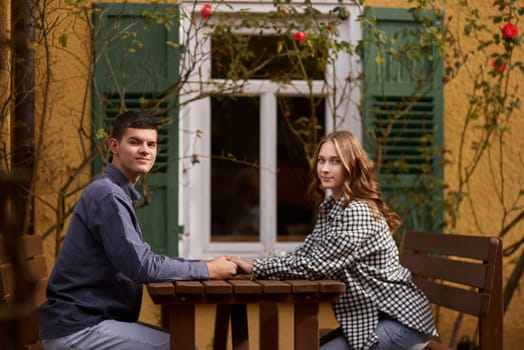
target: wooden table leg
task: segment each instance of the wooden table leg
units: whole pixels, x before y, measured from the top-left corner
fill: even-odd
[[[269,304],[260,304],[259,312],[260,330],[260,350],[273,350],[278,349],[279,343],[279,338],[278,333],[279,329],[278,316],[278,303],[271,303]]]
[[[319,325],[318,318],[319,304],[313,303],[307,304],[295,304],[294,318],[295,326],[294,336],[295,350],[318,350],[319,346],[319,333],[318,335]]]
[[[161,327],[167,329],[169,329],[169,306],[165,304],[164,304],[162,305],[161,306]]]
[[[170,339],[170,350],[195,350],[195,308],[194,304],[174,304],[169,306],[169,317]]]
[[[230,304],[218,304],[216,308],[215,326],[214,337],[213,350],[226,350],[227,346],[227,340],[229,324],[230,316]]]
[[[233,350],[248,350],[249,348],[248,330],[247,309],[247,304],[230,304],[231,310],[232,338]]]

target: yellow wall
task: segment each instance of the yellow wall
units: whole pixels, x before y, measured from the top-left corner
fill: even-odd
[[[91,67],[91,41],[88,24],[69,13],[65,14],[61,11],[57,11],[53,6],[48,6],[48,23],[53,23],[53,34],[49,39],[52,46],[49,52],[44,51],[44,43],[40,40],[37,52],[37,77],[36,98],[38,102],[36,110],[37,120],[37,134],[45,133],[45,142],[38,160],[38,194],[40,199],[36,201],[35,209],[38,214],[36,231],[42,233],[62,214],[56,211],[58,198],[57,193],[67,193],[64,210],[68,210],[75,202],[82,190],[75,184],[80,183],[87,184],[90,178],[90,163],[79,171],[91,150],[90,138],[91,134],[91,86],[89,74]],[[45,238],[44,243],[49,252],[48,267],[53,265],[56,244],[55,237],[61,231],[53,231]],[[71,176],[82,180],[67,187],[62,187]],[[64,44],[59,40],[62,36]],[[67,221],[63,227],[67,229]]]
[[[72,21],[60,15],[59,32],[68,34],[67,49],[59,48],[56,36],[50,58],[53,83],[47,101],[40,93],[38,97],[39,105],[37,109],[39,120],[44,120],[49,140],[42,154],[39,171],[40,176],[38,192],[42,199],[51,203],[56,202],[56,178],[63,179],[73,173],[83,155],[85,145],[78,141],[78,125],[83,124],[89,136],[90,103],[87,74],[90,63],[90,44],[87,25],[82,21]],[[497,195],[491,190],[492,176],[485,161],[479,169],[482,175],[475,177],[470,188],[472,202],[481,204],[477,217],[478,225],[468,209],[460,217],[457,231],[466,234],[492,234],[499,231],[501,219],[497,205]],[[472,82],[466,69],[462,69],[457,77],[445,85],[445,145],[454,157],[458,148],[460,127],[467,108],[465,102]],[[507,166],[506,183],[507,200],[519,190],[524,182],[522,151],[524,147],[523,111],[519,111],[510,128],[512,132],[506,141],[515,150],[514,157],[508,157],[503,162]],[[505,317],[505,349],[517,349],[524,341],[524,299],[521,290],[517,290]],[[213,309],[208,306],[198,308],[197,346],[205,350],[212,339]],[[55,213],[39,200],[36,209],[38,215],[37,230],[45,228],[52,221]],[[151,304],[146,291],[141,320],[157,324],[159,318],[159,309]],[[461,16],[456,12],[458,0],[448,1],[445,13],[453,15],[452,30],[458,33],[463,24]],[[0,0],[0,28],[3,34],[7,28],[8,11],[8,0]],[[321,315],[321,327],[332,328],[335,324],[328,305],[323,305]],[[292,335],[289,326],[292,322],[289,306],[284,305],[280,324],[287,329],[281,334]],[[250,308],[250,326],[253,330],[251,338],[252,348],[256,349],[257,335],[256,307]],[[456,163],[452,163],[445,169],[445,180],[453,187],[457,186]],[[405,0],[371,0],[366,3],[370,5],[397,7],[405,6]],[[471,56],[469,66],[473,69],[479,64],[475,60],[475,48],[465,39],[461,44]],[[53,265],[54,244],[52,235],[45,240],[49,268]],[[524,227],[522,222],[505,240],[505,245],[522,238]],[[485,12],[493,11],[492,0],[477,0],[473,2]],[[39,69],[37,94],[45,89],[46,71]],[[290,349],[291,336],[280,339],[283,349]],[[3,69],[0,73],[0,86],[4,86],[6,79]],[[507,279],[512,262],[506,261],[505,276]],[[521,50],[516,53],[518,59],[524,60],[524,54]],[[46,59],[42,46],[38,52],[40,58]],[[471,330],[462,329],[458,334],[471,334]],[[58,19],[58,13],[50,13],[50,19]],[[449,330],[444,329],[443,334],[447,337]],[[74,197],[68,203],[74,203]],[[65,163],[71,168],[64,168]],[[479,225],[483,230],[476,230]]]

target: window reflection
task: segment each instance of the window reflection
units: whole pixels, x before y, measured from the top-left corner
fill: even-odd
[[[221,96],[211,98],[212,121],[211,126],[212,133],[211,138],[212,155],[211,166],[211,210],[212,222],[211,241],[259,241],[259,201],[259,168],[252,165],[259,164],[259,97],[239,97]]]
[[[299,97],[279,97],[278,126],[278,159],[277,196],[278,200],[277,217],[278,232],[276,241],[302,241],[313,228],[313,215],[306,192],[310,181],[309,174],[310,168],[306,148],[311,153],[323,132],[325,123],[324,98],[314,99],[312,108],[310,99]]]
[[[213,79],[264,79],[278,81],[289,81],[295,79],[301,80],[305,78],[303,71],[307,71],[307,79],[323,80],[326,68],[320,64],[318,57],[325,57],[327,50],[320,49],[314,56],[309,55],[304,56],[301,51],[294,48],[293,39],[280,35],[246,35],[219,33],[211,36],[212,53],[211,62],[211,74]]]

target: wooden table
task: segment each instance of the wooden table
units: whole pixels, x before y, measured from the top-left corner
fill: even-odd
[[[163,282],[151,283],[146,286],[154,304],[160,304],[167,309],[171,339],[170,346],[171,350],[194,350],[195,342],[195,304],[217,304],[217,310],[215,323],[214,350],[226,350],[227,336],[230,318],[232,327],[232,346],[234,350],[245,350],[249,349],[248,334],[247,304],[260,304],[260,350],[278,350],[278,303],[294,303],[294,343],[297,350],[315,350],[319,349],[318,318],[319,304],[323,302],[334,302],[345,290],[345,285],[339,281],[327,280],[293,280],[281,281],[265,280],[231,279],[229,280],[192,281]]]

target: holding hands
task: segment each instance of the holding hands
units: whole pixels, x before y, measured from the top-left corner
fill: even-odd
[[[240,274],[252,274],[253,270],[253,265],[255,261],[256,260],[246,260],[236,257],[232,257],[230,258],[237,266],[237,273]]]
[[[228,257],[223,256],[212,260],[205,261],[208,269],[210,279],[225,279],[234,277],[237,273],[237,265]]]
[[[209,279],[226,279],[234,277],[238,274],[251,274],[254,260],[245,260],[237,257],[223,256],[215,259],[205,261],[209,272]]]

